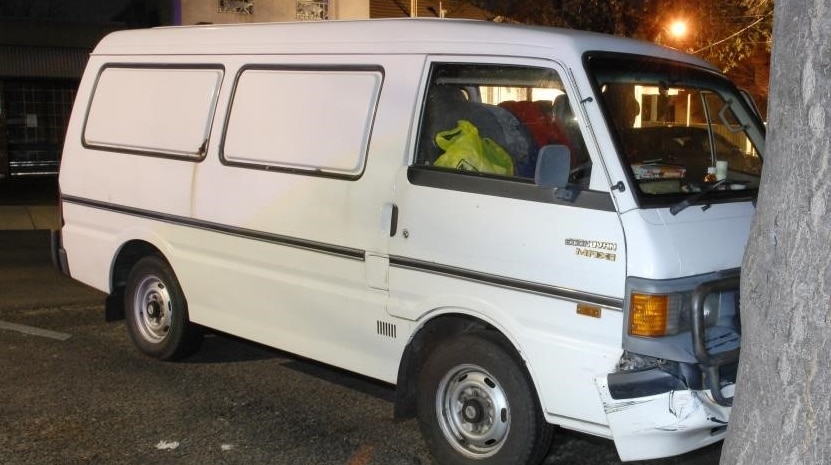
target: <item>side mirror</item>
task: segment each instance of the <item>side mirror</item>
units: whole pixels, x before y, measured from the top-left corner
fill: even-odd
[[[567,185],[570,173],[571,163],[570,149],[566,146],[557,144],[555,145],[545,145],[539,151],[536,167],[534,180],[536,185],[540,187],[551,188],[561,188]]]

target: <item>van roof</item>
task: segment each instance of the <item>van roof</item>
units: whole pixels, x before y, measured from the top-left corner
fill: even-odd
[[[292,22],[247,24],[180,26],[115,32],[105,37],[93,51],[93,55],[185,55],[363,53],[434,54],[455,54],[470,53],[495,55],[499,54],[540,57],[551,56],[554,49],[559,57],[569,53],[579,59],[585,51],[611,51],[639,54],[673,59],[711,68],[705,61],[673,49],[637,40],[589,32],[556,28],[498,23],[473,20],[426,18],[402,18],[347,21]]]

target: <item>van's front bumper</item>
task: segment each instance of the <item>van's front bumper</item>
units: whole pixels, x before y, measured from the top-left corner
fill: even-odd
[[[652,459],[682,454],[716,442],[724,438],[731,408],[720,405],[714,401],[709,390],[690,390],[678,379],[657,369],[636,372],[619,373],[598,377],[596,381],[615,445],[621,460],[626,461]],[[733,385],[728,385],[722,391],[721,395],[732,396]],[[630,397],[637,393],[639,397]]]

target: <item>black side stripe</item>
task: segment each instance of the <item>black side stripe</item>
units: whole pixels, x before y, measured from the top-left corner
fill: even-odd
[[[63,195],[61,199],[65,202],[154,220],[238,237],[318,252],[363,261],[365,257],[365,251],[357,249],[302,239],[255,230],[247,229],[175,215],[171,215],[148,210],[141,209],[68,195]]]
[[[525,281],[436,263],[395,256],[389,256],[390,267],[395,267],[442,275],[465,280],[552,297],[578,302],[583,302],[617,310],[622,310],[624,300],[555,286]]]
[[[179,225],[205,230],[238,237],[313,251],[358,260],[365,261],[365,251],[361,250],[254,230],[241,228],[174,215],[167,214],[63,194],[62,201],[69,203]],[[430,262],[390,255],[389,260],[390,266],[437,274],[470,281],[579,302],[583,302],[619,310],[623,308],[623,300],[559,287],[531,282]]]

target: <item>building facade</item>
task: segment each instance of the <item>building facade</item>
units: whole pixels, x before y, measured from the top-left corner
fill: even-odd
[[[494,20],[494,15],[460,0],[175,0],[175,17],[171,23],[184,25],[201,24],[244,23],[298,21],[337,20],[406,17],[414,16],[423,17],[437,17]]]
[[[85,66],[89,52],[102,36],[116,28],[112,25],[82,25],[29,20],[19,21],[0,21],[0,182],[15,176],[49,175],[57,173],[65,133],[76,90]]]
[[[202,24],[248,23],[271,22],[361,19],[370,18],[368,0],[180,0],[173,23],[185,25]]]

